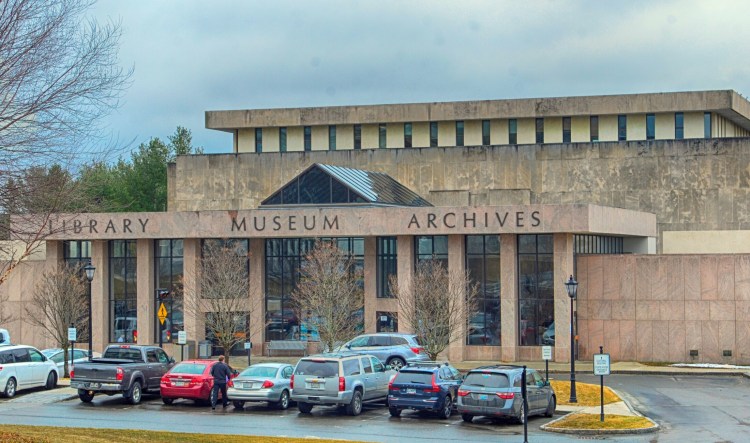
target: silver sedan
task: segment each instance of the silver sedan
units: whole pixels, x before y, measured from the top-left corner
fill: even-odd
[[[290,402],[290,380],[294,367],[284,363],[264,363],[250,366],[241,372],[237,377],[233,379],[227,391],[228,399],[232,401],[235,408],[242,409],[245,402],[268,402],[270,406],[280,409],[288,409]]]

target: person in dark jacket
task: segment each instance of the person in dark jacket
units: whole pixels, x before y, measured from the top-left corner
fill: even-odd
[[[231,377],[232,373],[232,369],[224,362],[225,358],[223,354],[217,359],[219,360],[212,368],[210,372],[214,380],[210,398],[212,410],[215,409],[218,398],[219,389],[221,391],[223,404],[223,408],[227,407],[229,403],[227,397],[227,384]]]

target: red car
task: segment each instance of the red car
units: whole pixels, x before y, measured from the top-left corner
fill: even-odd
[[[172,404],[175,399],[181,398],[194,400],[197,402],[206,402],[210,401],[210,395],[213,384],[213,378],[210,373],[212,366],[219,362],[212,360],[187,360],[177,364],[173,367],[161,378],[160,387],[161,396],[164,403],[168,405]],[[221,399],[221,392],[219,392],[219,399]]]

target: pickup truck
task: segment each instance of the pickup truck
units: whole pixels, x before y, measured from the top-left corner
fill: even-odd
[[[107,347],[101,358],[95,358],[87,362],[77,363],[71,373],[71,387],[78,390],[79,399],[83,402],[87,403],[91,402],[97,393],[112,395],[121,394],[126,401],[134,405],[139,403],[144,392],[152,391],[159,392],[161,378],[174,364],[174,359],[169,357],[161,348],[153,346],[111,345]]]

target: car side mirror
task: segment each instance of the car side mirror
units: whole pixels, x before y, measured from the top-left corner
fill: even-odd
[[[233,375],[235,376],[239,375],[239,371],[236,369],[235,368],[232,372]]]
[[[345,348],[350,349],[351,349],[351,344],[347,344],[346,343]]]
[[[175,364],[175,359],[172,357],[169,358],[169,363],[173,364],[174,362]]]

